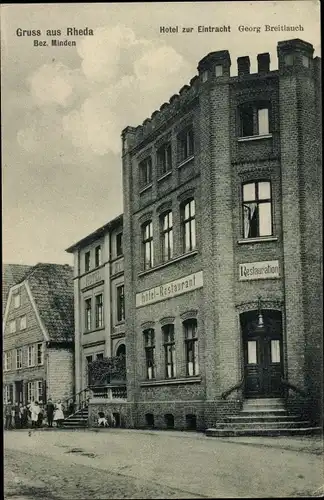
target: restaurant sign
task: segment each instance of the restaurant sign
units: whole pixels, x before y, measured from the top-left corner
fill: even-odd
[[[162,285],[157,286],[155,287],[136,294],[136,308],[141,307],[177,296],[185,293],[190,292],[203,286],[203,271],[198,272]]]
[[[96,270],[86,275],[81,278],[81,289],[82,289],[97,285],[100,282],[104,281],[104,267],[100,269]]]
[[[247,263],[239,264],[239,280],[242,281],[251,280],[266,279],[270,279],[279,278],[279,263],[278,259],[273,261],[268,261]]]

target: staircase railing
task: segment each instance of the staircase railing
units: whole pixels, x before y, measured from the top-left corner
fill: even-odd
[[[243,386],[244,382],[244,376],[242,376],[241,380],[237,383],[225,391],[221,394],[221,399],[227,399],[228,396],[233,392],[239,389]]]
[[[307,393],[303,390],[293,384],[289,382],[288,381],[288,380],[281,378],[281,384],[287,388],[288,390],[290,389],[298,394],[303,397],[307,397]]]
[[[68,416],[73,414],[77,411],[87,406],[90,396],[90,391],[88,387],[84,389],[75,394],[76,395],[71,396],[63,401],[65,415]]]

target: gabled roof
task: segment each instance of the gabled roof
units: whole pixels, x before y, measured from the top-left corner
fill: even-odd
[[[73,341],[74,337],[74,300],[73,277],[73,269],[70,265],[48,264],[39,263],[31,269],[24,279],[29,288],[38,311],[41,320],[47,332],[49,340],[57,342],[69,341]]]
[[[3,264],[2,269],[2,315],[4,315],[5,310],[9,292],[10,288],[16,284],[22,281],[24,277],[30,270],[34,266],[15,264]]]
[[[96,230],[80,240],[65,250],[69,253],[73,253],[77,249],[81,248],[89,244],[97,239],[107,232],[112,230],[119,226],[122,226],[123,222],[123,214],[121,214]]]

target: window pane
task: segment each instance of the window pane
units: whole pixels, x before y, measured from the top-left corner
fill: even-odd
[[[243,201],[254,201],[255,199],[255,183],[249,183],[243,185]]]
[[[173,234],[172,229],[169,233],[169,257],[172,258],[173,256]]]
[[[189,213],[189,208],[190,204],[188,203],[187,203],[184,208],[184,216],[186,221],[189,217],[190,211]]]
[[[269,134],[269,126],[268,109],[266,108],[262,109],[259,109],[258,112],[258,131],[259,135],[262,135]]]
[[[246,109],[242,110],[241,115],[241,133],[243,137],[252,136],[254,131],[253,128],[253,110],[251,107],[250,109]]]
[[[262,236],[268,236],[272,234],[271,208],[271,203],[260,203],[259,206],[259,235]]]
[[[258,224],[257,226],[258,218],[258,207],[256,203],[248,203],[250,204],[245,204],[243,208],[244,216],[244,238],[248,238],[257,237],[258,235]]]
[[[192,217],[195,216],[195,200],[191,200],[190,205],[190,214]]]
[[[223,74],[223,66],[221,65],[216,65],[215,68],[215,75],[216,77],[224,75]]]
[[[278,340],[271,340],[271,362],[274,363],[279,363],[280,361],[280,341]]]
[[[190,249],[190,223],[186,223],[185,226],[185,251],[191,250]]]
[[[194,218],[191,222],[191,233],[192,231],[191,238],[192,245],[191,248],[192,250],[196,248],[196,225],[195,220]]]
[[[248,341],[248,364],[257,364],[257,342],[255,341]]]
[[[271,197],[270,182],[259,182],[258,185],[258,199],[262,200],[266,199],[270,199]]]
[[[188,364],[188,374],[189,376],[193,376],[194,374],[194,365],[192,361],[189,361]]]

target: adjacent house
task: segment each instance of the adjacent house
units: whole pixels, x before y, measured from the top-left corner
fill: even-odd
[[[3,264],[2,269],[2,318],[3,318],[6,306],[7,298],[11,287],[22,280],[23,278],[31,268],[32,266],[28,265],[12,264]]]
[[[26,403],[32,400],[45,402],[49,396],[54,400],[68,398],[74,392],[74,312],[73,289],[73,268],[68,265],[48,264],[40,263],[30,268],[21,280],[10,288],[4,313],[3,330],[3,379],[4,401],[12,400],[17,403],[21,402]]]

